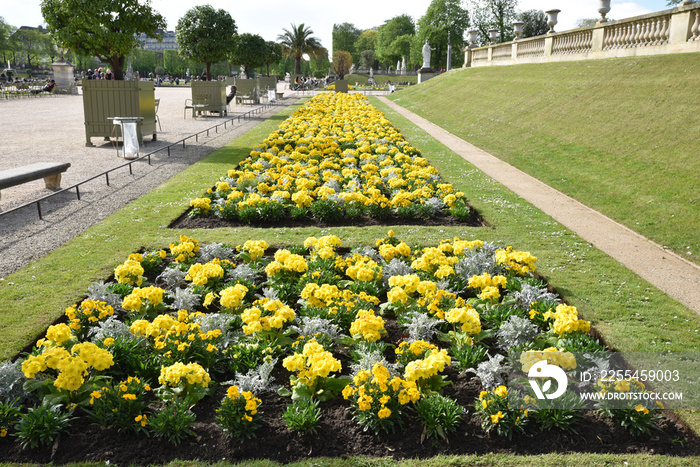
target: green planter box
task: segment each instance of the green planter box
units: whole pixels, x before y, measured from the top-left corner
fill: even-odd
[[[337,80],[334,82],[335,86],[335,92],[349,93],[348,92],[348,81],[344,79],[345,80]]]
[[[139,128],[139,140],[142,144],[144,135],[152,135],[153,142],[157,139],[155,105],[155,96],[153,82],[147,81],[82,80],[86,141],[86,146],[92,146],[91,137],[101,137],[108,138],[114,135],[114,124],[108,119],[115,117],[142,117],[143,121]]]
[[[196,112],[218,112],[221,116],[226,114],[226,81],[193,81],[191,86],[192,98],[192,102],[197,105]]]

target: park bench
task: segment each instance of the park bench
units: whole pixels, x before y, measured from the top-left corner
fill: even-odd
[[[39,162],[25,166],[0,171],[0,190],[42,178],[44,179],[46,188],[54,190],[60,188],[61,177],[61,173],[66,171],[70,167],[70,163]]]

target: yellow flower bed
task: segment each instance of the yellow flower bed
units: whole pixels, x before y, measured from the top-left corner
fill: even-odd
[[[311,216],[326,221],[365,216],[381,218],[395,217],[407,219],[437,217],[453,214],[465,219],[469,213],[464,193],[457,191],[442,179],[435,168],[422,156],[419,150],[407,142],[396,128],[363,95],[323,93],[316,96],[286,120],[243,160],[237,168],[229,170],[204,196],[191,201],[191,216],[211,214],[229,220],[238,220],[250,223],[278,220],[288,216],[299,218]]]

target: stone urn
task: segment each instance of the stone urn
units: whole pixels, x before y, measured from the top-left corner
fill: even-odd
[[[524,22],[520,21],[515,21],[513,23],[515,39],[513,40],[518,40],[523,31],[523,28]]]
[[[557,16],[562,11],[558,9],[555,9],[544,12],[548,15],[548,19],[547,24],[549,25],[550,29],[547,34],[551,34],[555,32],[554,30],[554,26],[558,23]]]
[[[478,37],[478,30],[470,30],[469,32],[468,30],[468,35],[469,47],[472,48],[474,47]]]
[[[489,34],[490,44],[494,44],[496,40],[498,37],[498,29],[489,29]]]
[[[599,5],[598,11],[601,15],[601,19],[599,22],[603,23],[608,21],[606,17],[606,15],[610,10],[610,5],[611,1],[609,0],[600,0],[599,3],[600,7]]]

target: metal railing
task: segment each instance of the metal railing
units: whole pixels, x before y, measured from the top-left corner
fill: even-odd
[[[64,188],[40,198],[5,211],[0,211],[0,217],[1,217],[36,204],[39,219],[43,220],[43,216],[41,208],[41,203],[57,195],[74,190],[76,191],[77,199],[81,200],[80,190],[80,186],[99,178],[104,177],[107,185],[110,186],[109,174],[128,166],[130,175],[133,175],[133,164],[140,161],[145,160],[151,165],[151,156],[163,151],[167,151],[167,155],[171,156],[171,148],[182,144],[182,148],[186,148],[186,142],[193,138],[198,142],[199,136],[206,133],[207,137],[210,135],[210,131],[213,130],[218,134],[219,128],[223,126],[224,130],[236,119],[238,124],[243,120],[279,104],[280,100],[263,104],[242,114],[228,118],[221,123],[188,136],[182,139],[138,157],[123,164],[112,168],[68,187]]]

